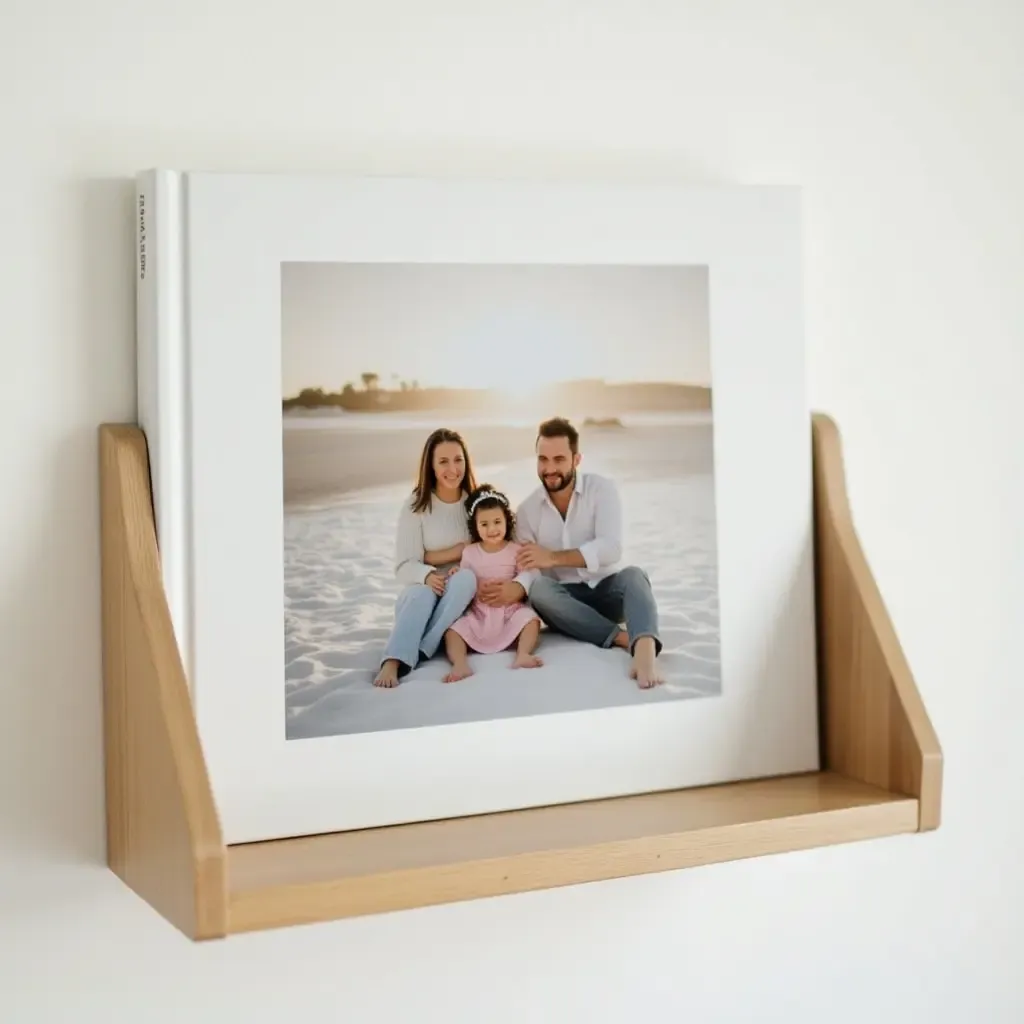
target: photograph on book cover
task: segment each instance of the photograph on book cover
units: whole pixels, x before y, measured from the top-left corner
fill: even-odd
[[[295,739],[713,696],[720,692],[714,477],[707,267],[287,263],[282,268],[284,551],[287,735]]]
[[[226,841],[230,843],[473,814],[817,769],[810,427],[804,389],[799,193],[789,188],[645,186],[161,172],[138,175],[139,419],[147,437],[165,587]]]

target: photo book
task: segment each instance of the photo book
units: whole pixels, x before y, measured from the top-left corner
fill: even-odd
[[[785,188],[655,186],[151,171],[136,176],[139,422],[147,439],[165,590],[228,843],[467,815],[818,769],[810,420],[804,388],[799,191]]]

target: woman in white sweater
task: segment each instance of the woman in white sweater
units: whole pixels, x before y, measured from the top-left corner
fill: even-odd
[[[416,487],[400,508],[395,549],[395,577],[405,585],[396,603],[394,623],[373,685],[391,688],[420,661],[434,656],[448,627],[465,611],[475,595],[477,580],[471,570],[458,568],[463,548],[470,542],[464,499],[477,486],[464,438],[455,431],[439,427],[426,440],[421,456]]]

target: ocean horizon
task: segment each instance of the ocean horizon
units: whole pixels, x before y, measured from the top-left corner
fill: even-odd
[[[430,416],[419,413],[397,412],[355,412],[338,409],[327,411],[323,409],[305,410],[296,409],[282,415],[283,429],[312,430],[322,429],[335,430],[432,430],[441,425],[464,429],[497,427],[531,429],[537,426],[544,416],[497,416],[491,412],[438,411]],[[623,428],[635,427],[682,426],[713,426],[713,411],[709,410],[634,412],[605,417],[579,412],[555,410],[550,415],[565,415],[579,428],[584,428],[586,417],[617,419]]]

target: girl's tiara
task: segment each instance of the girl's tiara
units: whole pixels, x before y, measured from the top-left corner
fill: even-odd
[[[492,490],[486,490],[477,496],[472,503],[469,510],[470,517],[474,514],[477,507],[480,503],[487,499],[496,499],[503,507],[508,508],[509,503],[507,499],[504,495]]]

